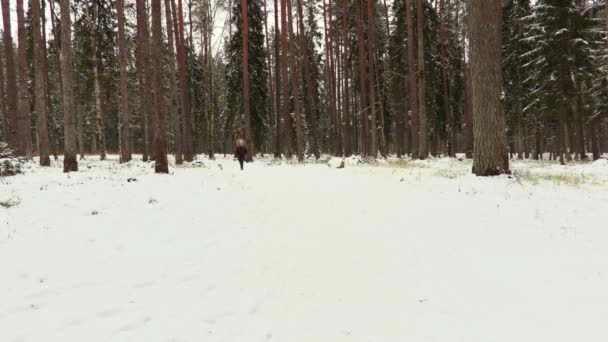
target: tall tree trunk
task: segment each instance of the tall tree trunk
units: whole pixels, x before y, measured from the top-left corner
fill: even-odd
[[[334,149],[337,155],[343,155],[341,144],[341,136],[340,115],[336,108],[337,99],[336,94],[336,71],[334,54],[335,38],[335,33],[333,29],[333,2],[328,0],[328,23],[327,21],[329,36],[329,56],[328,54],[330,69],[330,112],[333,118],[334,125],[333,128],[334,131],[333,140]]]
[[[274,12],[275,34],[275,43],[274,41],[275,49],[275,98],[276,114],[275,119],[273,122],[275,130],[274,151],[274,158],[281,158],[281,124],[280,126],[281,118],[281,93],[280,56],[280,45],[279,28],[278,1],[274,0]]]
[[[411,136],[412,158],[417,159],[420,153],[419,142],[419,134],[420,130],[418,110],[418,97],[416,67],[416,63],[414,51],[414,38],[412,4],[412,0],[406,0],[407,33],[408,68],[408,91],[409,111],[408,116],[411,121]]]
[[[282,84],[283,92],[282,96],[283,104],[283,126],[284,136],[283,140],[286,156],[290,160],[292,157],[291,125],[288,76],[288,56],[287,33],[288,29],[287,24],[287,15],[286,0],[281,0],[281,23],[282,33],[281,42],[282,56],[281,60],[282,74]]]
[[[99,78],[97,58],[97,45],[96,40],[97,32],[98,4],[94,1],[91,15],[89,8],[90,30],[91,48],[92,48],[91,55],[92,72],[94,89],[94,99],[95,117],[98,136],[98,145],[100,156],[100,160],[106,160],[105,131],[105,124],[101,107],[101,91],[99,82]]]
[[[47,20],[46,15],[41,15],[41,20],[42,28],[41,26],[42,50],[42,66],[44,77],[45,101],[45,106],[47,109],[47,127],[49,143],[49,151],[53,156],[56,161],[58,158],[58,154],[56,141],[55,124],[56,121],[51,112],[51,93],[49,87],[49,82],[47,52],[46,24]],[[41,8],[41,14],[46,12],[46,4],[45,0],[40,0]]]
[[[427,124],[426,101],[426,78],[425,71],[424,48],[424,0],[418,0],[417,14],[418,40],[418,92],[419,118],[419,159],[426,159],[428,155],[428,139]]]
[[[3,23],[4,30],[3,35],[5,57],[6,77],[6,106],[7,108],[6,113],[8,121],[7,132],[7,141],[10,147],[15,150],[18,148],[19,140],[19,132],[17,106],[17,92],[16,69],[14,55],[14,48],[11,29],[10,0],[1,0],[2,7]]]
[[[249,28],[248,21],[248,0],[241,0],[242,20],[242,49],[243,75],[243,106],[245,122],[245,138],[249,146],[248,147],[247,160],[251,161],[254,154],[254,143],[253,139],[249,98],[249,61],[248,56],[249,52],[248,45]]]
[[[439,39],[441,59],[441,67],[443,88],[444,108],[444,113],[447,121],[446,128],[447,152],[450,157],[455,157],[455,151],[453,142],[454,126],[454,121],[451,108],[449,96],[449,83],[447,75],[447,67],[445,43],[445,36],[444,19],[445,13],[444,4],[444,0],[440,0],[439,6],[440,6],[439,18],[440,22]]]
[[[264,25],[265,33],[266,53],[268,68],[268,88],[270,96],[271,101],[270,116],[270,124],[268,128],[269,135],[270,139],[270,145],[274,147],[274,141],[275,137],[273,133],[273,123],[275,122],[277,114],[276,96],[275,95],[274,88],[273,73],[271,59],[271,49],[269,41],[270,37],[268,31],[268,19],[269,13],[267,9],[267,0],[263,0],[264,12]]]
[[[17,0],[18,37],[18,114],[18,122],[20,141],[18,153],[31,159],[32,154],[31,119],[28,84],[29,73],[27,61],[27,34],[25,26],[25,20],[23,4],[23,0]]]
[[[302,2],[301,0],[297,0],[297,8],[299,20],[300,33],[301,41],[300,46],[302,50],[302,56],[303,60],[307,94],[308,113],[310,117],[311,145],[311,151],[317,159],[320,157],[318,146],[318,137],[316,116],[317,114],[315,97],[313,95],[313,87],[310,64],[310,59],[307,37],[305,33],[303,13]],[[314,51],[310,52],[310,53],[314,53]]]
[[[473,88],[474,154],[473,173],[480,176],[488,176],[509,173],[509,163],[507,149],[504,115],[502,111],[501,95],[502,89],[501,49],[501,36],[502,32],[500,22],[501,13],[497,11],[495,6],[487,6],[486,0],[471,0],[470,5],[471,54],[472,84]]]
[[[64,172],[78,171],[78,164],[76,156],[76,122],[74,113],[73,82],[72,46],[71,33],[70,0],[60,0],[61,22],[61,72],[63,75],[63,85],[62,83],[63,95],[64,129],[65,130],[64,137]]]
[[[375,158],[378,155],[377,132],[378,125],[376,115],[376,99],[374,79],[375,79],[374,64],[374,43],[373,45],[375,27],[374,24],[374,5],[373,7],[374,0],[367,0],[368,42],[368,60],[369,72],[368,76],[369,84],[370,108],[370,140],[371,138],[370,148],[371,156]]]
[[[170,0],[164,0],[165,8],[165,16],[168,42],[167,51],[168,49],[169,69],[169,84],[170,98],[169,109],[171,113],[171,117],[173,122],[174,144],[174,152],[177,166],[183,164],[182,144],[181,127],[181,123],[179,115],[180,108],[177,92],[176,65],[174,37],[174,28]]]
[[[151,138],[149,133],[149,123],[151,114],[150,109],[151,108],[149,99],[151,99],[151,87],[150,63],[149,34],[147,19],[147,13],[145,0],[136,0],[137,22],[137,64],[139,99],[139,115],[142,121],[143,137],[143,160],[147,161],[151,152],[150,145]]]
[[[187,70],[185,45],[184,24],[182,0],[178,0],[178,15],[179,37],[178,62],[178,67],[180,79],[180,89],[182,93],[182,107],[183,113],[182,117],[183,123],[183,146],[184,160],[190,162],[194,159],[192,132],[192,122],[190,109],[189,84],[187,78]]]
[[[293,29],[293,22],[291,1],[287,2],[288,10],[287,8],[288,18],[288,23],[290,38],[289,45],[291,53],[291,63],[292,85],[292,89],[294,105],[294,112],[296,124],[296,150],[298,161],[302,162],[304,159],[302,124],[299,99],[300,93],[300,71],[299,71],[297,55],[299,54],[297,48],[297,41]]]
[[[359,59],[358,62],[359,67],[360,93],[360,113],[359,113],[361,124],[361,150],[362,154],[369,154],[367,139],[369,133],[368,126],[369,122],[367,113],[369,109],[367,101],[367,61],[364,42],[363,19],[363,9],[361,1],[357,1],[356,5],[357,7],[357,29],[358,55]]]
[[[344,129],[345,141],[344,148],[345,156],[351,156],[353,152],[351,139],[352,131],[352,121],[350,108],[349,79],[349,74],[351,61],[348,57],[349,40],[348,37],[348,0],[342,0],[342,28],[343,52],[342,56],[343,64],[344,101],[344,114],[346,123]]]
[[[32,20],[32,31],[34,51],[35,77],[35,107],[37,119],[38,148],[41,166],[50,166],[50,155],[47,113],[46,100],[46,80],[44,64],[44,60],[45,56],[43,54],[45,50],[42,44],[41,15],[40,0],[31,0]]]
[[[120,158],[120,163],[125,163],[130,161],[132,157],[130,147],[130,114],[128,104],[128,90],[127,59],[127,51],[126,47],[124,25],[125,27],[124,6],[124,0],[117,0],[116,5],[118,24],[118,40],[120,79],[120,120],[119,124]]]
[[[161,0],[151,0],[152,14],[152,50],[153,78],[154,93],[153,98],[155,117],[155,142],[154,146],[155,150],[155,173],[168,173],[168,165],[166,147],[166,128],[164,110],[165,112],[164,99],[162,65],[163,38],[161,25]]]
[[[2,139],[0,140],[8,144],[9,143],[10,131],[8,121],[8,116],[5,98],[6,98],[5,87],[5,78],[3,62],[0,56],[0,114],[2,117]]]
[[[51,28],[55,43],[56,42],[60,42],[60,31],[56,25],[56,21],[59,21],[56,14],[55,9],[55,0],[49,0],[50,5],[51,23]],[[78,110],[78,131],[77,140],[79,150],[81,154],[81,159],[84,159],[83,127],[83,119],[84,113],[80,113]],[[60,70],[61,68],[61,47],[57,44],[55,44],[55,60],[57,69]],[[59,87],[59,97],[63,100],[63,89],[61,85],[63,84],[63,77],[61,72],[58,73]],[[61,143],[59,138],[59,134],[57,134],[55,144],[58,149]]]

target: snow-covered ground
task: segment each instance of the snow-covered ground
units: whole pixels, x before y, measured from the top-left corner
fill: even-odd
[[[514,161],[514,177],[478,178],[469,174],[471,162],[446,159],[419,162],[391,160],[374,165],[355,165],[357,160],[347,160],[343,169],[319,163],[302,165],[259,160],[240,171],[232,159],[204,160],[192,165],[171,169],[171,175],[154,175],[150,164],[135,162],[120,166],[113,155],[109,162],[83,161],[80,173],[62,174],[59,163],[46,170],[29,164],[24,175],[0,179],[0,202],[11,208],[0,207],[0,342],[179,342],[192,341],[371,342],[420,341],[511,342],[608,341],[608,160],[562,167],[551,162]]]

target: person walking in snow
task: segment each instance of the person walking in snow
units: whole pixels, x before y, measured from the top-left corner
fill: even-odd
[[[235,155],[234,156],[239,162],[241,170],[245,169],[244,168],[244,163],[247,156],[248,151],[247,149],[247,145],[244,139],[238,139],[236,143]]]

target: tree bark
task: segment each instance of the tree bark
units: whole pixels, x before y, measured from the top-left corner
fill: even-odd
[[[349,72],[351,65],[351,61],[348,57],[349,46],[348,31],[348,24],[347,20],[348,16],[348,0],[342,0],[342,29],[343,51],[342,58],[343,64],[344,102],[343,109],[344,107],[345,125],[344,129],[345,141],[344,148],[345,156],[351,156],[353,152],[352,141],[351,143],[352,129],[352,122],[350,106]]]
[[[283,130],[284,136],[283,140],[286,158],[291,159],[292,155],[291,128],[291,123],[290,108],[289,95],[288,72],[288,56],[287,33],[288,29],[287,24],[287,17],[286,0],[281,0],[281,21],[282,33],[281,42],[282,56],[281,60],[282,74],[282,84],[283,92],[282,96],[283,104]]]
[[[447,151],[450,157],[455,157],[455,150],[453,141],[454,127],[454,120],[451,108],[449,96],[449,83],[447,75],[447,67],[445,43],[445,36],[444,19],[445,13],[444,4],[444,0],[440,0],[439,6],[440,6],[439,18],[440,22],[439,39],[441,59],[441,67],[443,88],[444,108],[444,113],[447,121],[446,128]]]
[[[89,7],[89,16],[91,47],[92,48],[91,57],[92,70],[94,90],[94,101],[95,115],[98,137],[98,145],[100,156],[100,160],[106,160],[105,131],[105,124],[101,107],[101,91],[99,82],[99,78],[97,58],[97,45],[96,40],[97,32],[98,4],[94,1],[92,10],[92,14],[90,13],[91,9]]]
[[[248,15],[248,0],[241,0],[242,30],[242,42],[243,84],[243,105],[245,124],[245,139],[249,145],[247,151],[247,161],[251,161],[254,153],[254,144],[252,130],[249,97],[249,81],[248,38],[249,34]]]
[[[427,158],[428,154],[428,139],[427,124],[426,101],[426,78],[425,71],[424,48],[424,0],[418,0],[417,17],[418,37],[418,92],[419,118],[419,159],[423,160]]]
[[[14,55],[14,47],[12,38],[10,8],[10,0],[1,0],[2,7],[3,23],[4,30],[3,35],[5,56],[6,78],[6,108],[7,106],[6,114],[8,123],[7,128],[7,141],[9,145],[13,150],[17,149],[19,143],[17,105],[17,92],[16,69]]]
[[[125,163],[130,161],[132,157],[130,147],[130,114],[128,104],[128,90],[127,59],[127,53],[124,27],[125,27],[124,4],[124,0],[117,0],[116,4],[118,24],[118,40],[120,79],[120,118],[119,127],[120,157],[120,163]]]
[[[155,150],[155,173],[168,173],[168,164],[166,150],[166,132],[164,99],[162,65],[163,38],[161,25],[161,0],[151,0],[152,14],[152,55],[154,96],[153,95],[155,118],[155,142],[154,146]]]
[[[62,83],[63,95],[64,129],[64,172],[78,171],[78,164],[76,156],[76,122],[74,113],[73,82],[72,45],[71,34],[70,0],[60,0],[61,22],[61,70],[63,77],[63,85]]]
[[[177,166],[183,164],[181,125],[179,114],[180,107],[177,92],[176,65],[175,53],[173,16],[172,15],[170,0],[164,0],[165,8],[165,15],[168,43],[169,74],[169,81],[170,99],[169,108],[173,122],[174,144],[174,152]]]
[[[305,33],[303,13],[302,2],[301,0],[297,0],[297,8],[299,20],[301,42],[300,46],[302,50],[302,54],[307,93],[308,112],[310,117],[310,129],[312,137],[311,138],[311,151],[318,160],[320,156],[318,145],[317,119],[316,116],[317,114],[315,97],[313,95],[313,87],[310,64],[310,58],[308,46],[307,36]]]
[[[408,72],[408,98],[409,106],[408,119],[411,120],[411,142],[412,158],[415,159],[419,157],[419,134],[420,130],[419,126],[418,103],[417,79],[416,70],[416,63],[414,51],[414,34],[413,25],[412,0],[406,0],[407,33]]]
[[[46,99],[46,80],[44,62],[45,57],[43,54],[45,50],[42,44],[41,15],[40,0],[31,0],[32,20],[32,31],[34,51],[35,79],[35,107],[37,119],[38,148],[41,166],[50,166],[50,155],[47,112]]]
[[[508,158],[504,115],[502,111],[502,101],[501,36],[502,32],[500,22],[501,13],[497,11],[495,6],[488,6],[485,0],[470,0],[471,57],[473,100],[474,154],[473,173],[479,176],[489,176],[509,173],[509,162]]]
[[[192,122],[190,110],[189,85],[187,78],[187,70],[185,45],[184,22],[182,0],[178,0],[178,15],[179,37],[178,62],[178,67],[180,79],[180,89],[182,93],[182,107],[183,113],[182,117],[183,121],[183,146],[184,160],[190,162],[194,159],[192,132]]]
[[[27,51],[27,34],[25,26],[25,20],[23,4],[23,0],[17,0],[18,37],[18,103],[18,119],[17,119],[20,141],[18,150],[18,154],[24,155],[28,158],[32,158],[31,116],[29,99],[28,76]]]
[[[290,37],[289,44],[291,55],[292,92],[293,94],[294,108],[294,112],[296,124],[296,150],[298,161],[302,162],[304,159],[303,138],[302,129],[302,122],[300,112],[300,105],[299,101],[300,91],[300,74],[297,57],[298,54],[296,37],[293,31],[293,22],[291,1],[287,2],[288,10],[288,24]]]
[[[377,131],[378,127],[376,113],[376,97],[374,79],[375,81],[374,54],[374,43],[373,45],[375,27],[374,24],[374,0],[367,0],[367,10],[368,32],[368,45],[367,49],[368,53],[368,60],[369,72],[368,76],[369,84],[370,108],[370,137],[371,141],[370,146],[370,152],[372,157],[376,158],[378,155],[378,146]]]
[[[274,156],[276,158],[281,158],[281,124],[280,126],[281,118],[281,89],[280,60],[280,48],[279,25],[278,5],[278,1],[274,0],[274,12],[275,34],[275,97],[276,115],[273,122],[275,127]]]
[[[365,155],[369,153],[369,146],[367,141],[369,132],[368,126],[369,120],[367,119],[368,115],[367,90],[367,60],[365,51],[363,25],[363,10],[361,1],[357,1],[356,5],[357,7],[357,31],[358,53],[359,61],[358,59],[360,87],[360,113],[359,113],[361,125],[361,129],[360,133],[361,139],[361,153]]]

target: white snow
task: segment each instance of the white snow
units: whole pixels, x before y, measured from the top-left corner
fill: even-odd
[[[0,202],[11,199],[18,203],[10,208],[0,207],[0,342],[192,341],[377,342],[401,341],[532,342],[608,341],[608,160],[560,167],[553,162],[515,161],[513,177],[480,178],[470,175],[471,162],[452,159],[406,161],[394,159],[372,165],[348,161],[343,169],[328,168],[326,162],[301,164],[258,160],[241,171],[232,159],[204,160],[185,167],[171,167],[171,175],[155,175],[150,163],[134,162],[120,166],[113,155],[111,161],[81,161],[81,172],[65,175],[57,162],[49,170],[28,164],[23,175],[0,179]]]

